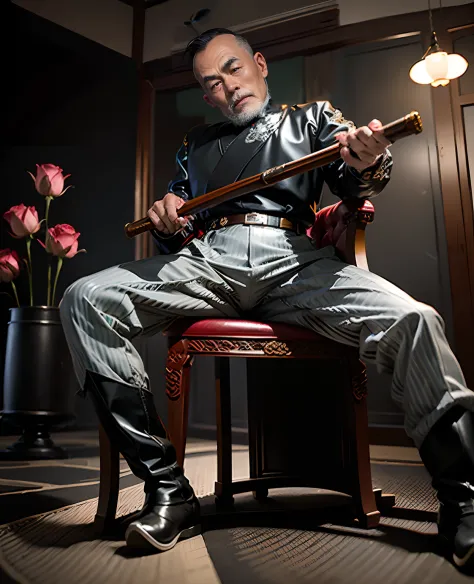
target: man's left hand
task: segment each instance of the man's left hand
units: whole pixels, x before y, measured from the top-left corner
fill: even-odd
[[[381,130],[382,124],[379,120],[375,119],[366,126],[361,127],[349,132],[342,132],[336,135],[336,139],[342,144],[341,157],[348,165],[359,171],[363,171],[368,168],[376,164],[379,158],[391,143],[383,134]],[[358,158],[354,157],[351,153],[351,151],[356,154]]]

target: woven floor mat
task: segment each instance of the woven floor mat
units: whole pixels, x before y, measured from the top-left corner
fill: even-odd
[[[272,527],[235,527],[212,530],[191,540],[181,542],[171,551],[161,554],[131,554],[120,538],[101,539],[94,531],[92,525],[98,500],[93,499],[49,513],[16,522],[0,528],[0,558],[2,568],[13,580],[22,584],[94,584],[139,582],[145,584],[158,582],[192,584],[287,582],[314,582],[333,583],[352,582],[377,583],[464,582],[464,578],[445,559],[431,552],[436,527],[432,524],[386,518],[377,530],[366,531],[325,524],[310,530]],[[436,506],[426,471],[418,466],[375,463],[372,467],[374,485],[400,494],[405,505],[431,510]],[[216,478],[216,453],[204,453],[186,460],[186,473],[199,497],[204,498],[213,492]],[[118,516],[128,515],[141,507],[143,500],[142,485],[135,485],[120,491]],[[284,489],[270,492],[273,499],[302,501],[309,490]],[[248,454],[234,451],[234,478],[248,477]],[[435,573],[442,578],[431,580],[429,576]],[[251,494],[240,496],[251,500]],[[402,562],[407,567],[401,571]]]
[[[9,576],[22,584],[90,584],[138,582],[145,584],[156,582],[191,584],[213,584],[219,582],[201,536],[180,543],[172,550],[164,554],[155,554],[133,557],[128,554],[123,541],[100,539],[94,532],[92,524],[96,512],[97,500],[93,499],[46,514],[18,521],[0,529],[0,564]],[[197,495],[202,498],[213,493],[216,476],[216,455],[212,453],[186,459],[186,472]],[[143,486],[139,484],[120,491],[117,516],[127,515],[141,508],[143,501]],[[244,451],[234,453],[235,478],[243,478],[248,471],[248,454]]]

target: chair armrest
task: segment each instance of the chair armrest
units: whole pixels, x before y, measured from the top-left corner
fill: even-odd
[[[366,225],[374,220],[374,206],[368,199],[354,199],[340,202],[322,209],[316,213],[314,225],[307,231],[308,236],[315,241],[318,249],[329,245],[334,246],[342,260],[358,267],[368,270],[368,266],[366,254],[365,231]]]

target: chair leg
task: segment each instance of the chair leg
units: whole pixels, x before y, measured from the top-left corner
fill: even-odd
[[[249,452],[249,479],[262,478],[262,444],[263,440],[262,417],[261,413],[264,407],[262,403],[262,392],[256,391],[251,385],[248,378],[247,383],[247,400],[248,422]],[[252,492],[254,498],[259,501],[265,501],[268,497],[268,488],[259,486],[255,488]]]
[[[351,463],[351,478],[352,496],[357,518],[363,528],[374,528],[379,524],[380,512],[377,507],[376,498],[372,485],[368,428],[368,419],[366,399],[366,386],[367,382],[365,365],[358,360],[351,360],[351,373],[352,395],[351,399],[352,404],[353,429],[355,441],[351,440],[351,453],[350,457]]]
[[[190,383],[190,369],[192,364],[193,358],[187,351],[187,340],[181,340],[169,348],[166,369],[166,391],[168,399],[168,421],[167,428],[168,438],[172,443],[176,450],[178,464],[184,469],[184,463],[188,424],[189,395]]]
[[[376,501],[377,506],[382,516],[391,514],[391,509],[395,506],[396,500],[396,495],[388,493],[383,493],[381,488],[375,488],[373,490]]]
[[[99,429],[100,465],[100,481],[98,505],[96,515],[94,521],[94,527],[97,532],[102,534],[110,531],[114,524],[118,498],[119,489],[120,467],[120,458],[119,451],[109,439],[102,425],[100,424]]]
[[[225,507],[233,504],[232,481],[232,445],[231,422],[230,367],[230,359],[227,357],[220,357],[216,359],[216,410],[217,432],[217,481],[215,485],[216,504]]]

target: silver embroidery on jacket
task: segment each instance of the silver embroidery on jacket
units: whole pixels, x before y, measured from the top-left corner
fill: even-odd
[[[270,135],[279,125],[283,115],[283,110],[279,112],[270,113],[261,118],[258,119],[249,131],[245,139],[245,143],[251,143],[255,141],[265,141]]]
[[[351,121],[344,118],[342,113],[339,109],[334,109],[332,116],[329,119],[329,121],[335,123],[348,126],[350,132],[350,130],[352,130],[356,129],[356,128],[355,124]]]

